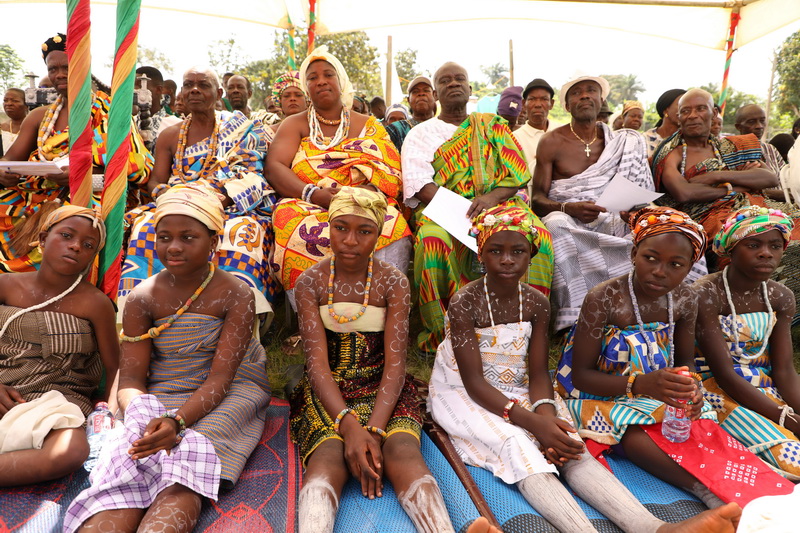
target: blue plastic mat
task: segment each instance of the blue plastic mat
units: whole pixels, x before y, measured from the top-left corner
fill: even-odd
[[[626,459],[609,455],[608,461],[616,475],[629,490],[657,517],[667,522],[677,522],[693,516],[705,510],[705,505],[692,495],[656,478],[642,470]],[[530,506],[514,485],[508,485],[485,469],[467,466],[470,472],[505,533],[559,533],[543,517]],[[597,530],[602,533],[617,533],[621,531],[617,526],[576,495],[570,490],[577,501]]]
[[[335,526],[334,533],[416,533],[415,528],[397,500],[395,492],[388,481],[384,482],[383,497],[372,500],[363,497],[360,490],[360,484],[352,478],[344,488]],[[463,531],[480,515],[458,478],[444,457],[427,435],[423,432],[421,440],[421,448],[424,459],[440,487],[455,531]]]

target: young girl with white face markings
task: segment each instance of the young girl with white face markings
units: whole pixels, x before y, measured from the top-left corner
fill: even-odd
[[[731,518],[738,513],[738,506],[708,512],[680,524],[666,524],[655,517],[605,468],[588,453],[577,434],[563,400],[555,395],[547,368],[548,348],[549,302],[541,293],[520,281],[537,249],[537,231],[523,209],[499,206],[483,212],[473,220],[473,232],[477,235],[479,256],[486,269],[486,276],[463,287],[449,303],[446,339],[439,347],[430,384],[428,408],[434,419],[447,431],[463,460],[468,464],[486,468],[507,483],[516,485],[528,502],[556,528],[564,532],[596,531],[591,523],[556,475],[562,474],[580,496],[624,530],[634,532],[663,531],[733,531]]]
[[[156,252],[166,269],[137,285],[126,304],[123,319],[119,404],[124,413],[124,426],[110,434],[91,477],[92,484],[71,503],[65,519],[65,531],[191,531],[197,522],[204,498],[216,499],[220,489],[231,489],[263,434],[265,410],[270,400],[265,351],[252,334],[255,323],[255,296],[246,284],[231,274],[215,268],[209,260],[217,248],[224,221],[222,204],[218,194],[201,182],[171,187],[158,198],[155,212]]]
[[[699,305],[697,325],[698,350],[697,367],[704,380],[704,398],[715,409],[721,426],[783,475],[795,481],[800,480],[800,414],[800,380],[793,364],[791,322],[796,310],[795,297],[789,288],[770,279],[780,264],[794,225],[791,218],[779,210],[749,205],[733,213],[725,222],[713,241],[713,251],[730,262],[722,271],[708,275],[695,283]]]

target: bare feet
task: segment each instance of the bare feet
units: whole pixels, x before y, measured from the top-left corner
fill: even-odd
[[[500,529],[496,527],[491,525],[488,520],[484,517],[478,517],[468,528],[466,533],[503,533]]]
[[[694,517],[678,523],[672,524],[665,524],[658,529],[658,533],[666,533],[673,532],[688,533],[692,532],[703,533],[731,533],[735,532],[742,511],[738,504],[734,503],[729,503],[720,507],[701,513]]]

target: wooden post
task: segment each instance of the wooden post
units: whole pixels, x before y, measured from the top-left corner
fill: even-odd
[[[514,63],[513,44],[513,40],[509,39],[509,58],[510,62],[509,71],[509,76],[510,86],[514,86]]]
[[[387,59],[385,89],[385,99],[387,107],[392,103],[391,97],[392,89],[392,71],[393,67],[392,48],[392,36],[389,34],[387,44]]]
[[[766,102],[765,117],[766,115],[766,129],[764,133],[764,138],[768,138],[770,131],[770,119],[775,75],[778,57],[780,49],[779,49],[774,52],[772,63],[769,86]]]

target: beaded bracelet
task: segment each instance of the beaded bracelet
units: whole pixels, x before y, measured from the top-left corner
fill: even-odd
[[[186,426],[184,418],[179,414],[178,415],[177,410],[171,410],[173,411],[168,411],[161,415],[161,418],[172,419],[176,421],[178,425],[178,430],[175,441],[174,446],[176,446],[181,442],[185,435],[186,431]]]
[[[560,205],[560,210],[562,213],[566,213],[566,202],[562,202]]]
[[[719,186],[724,186],[727,188],[727,192],[726,195],[727,195],[733,192],[733,188],[731,183],[729,182],[723,182],[725,183],[720,183]]]
[[[383,439],[386,439],[388,435],[386,431],[382,429],[375,426],[367,425],[363,428],[369,432],[374,433],[378,435]]]
[[[632,391],[635,379],[638,377],[639,373],[633,372],[628,376],[626,388],[626,396],[631,399],[634,399],[634,395]]]
[[[510,399],[506,405],[504,407],[502,416],[503,416],[504,421],[508,423],[512,423],[509,416],[511,408],[515,405],[519,403],[517,399]]]
[[[358,420],[358,416],[352,409],[348,408],[344,408],[336,417],[334,421],[334,429],[335,433],[341,435],[339,429],[340,429],[340,425],[344,417],[348,414],[350,414]]]
[[[791,419],[795,420],[794,411],[792,407],[788,405],[784,405],[780,407],[781,411],[779,422],[778,422],[780,426],[784,427],[785,420],[788,415]]]
[[[530,410],[533,412],[541,405],[546,404],[551,404],[558,412],[558,406],[556,401],[552,399],[548,398],[543,398],[533,403]]]
[[[307,183],[303,188],[301,193],[300,195],[300,199],[304,201],[307,201],[307,197],[309,189],[315,185],[312,183]]]

